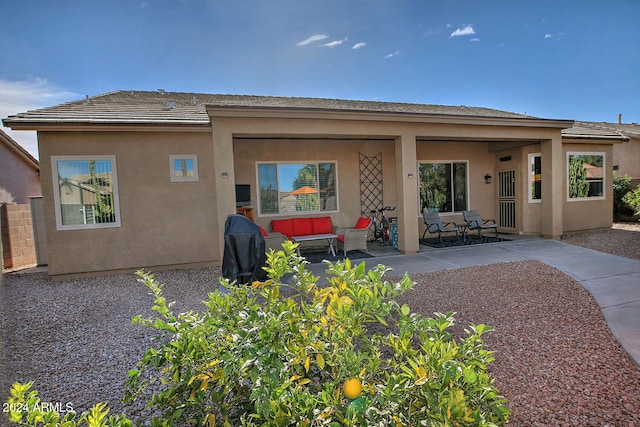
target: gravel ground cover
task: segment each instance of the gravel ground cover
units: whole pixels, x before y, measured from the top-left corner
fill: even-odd
[[[510,402],[512,426],[569,426],[640,426],[640,369],[612,337],[593,298],[580,284],[552,267],[537,261],[524,261],[414,275],[415,289],[401,298],[417,311],[429,316],[434,312],[455,311],[460,330],[470,323],[486,323],[497,330],[485,335],[486,346],[496,352],[491,371],[500,390]],[[0,289],[0,392],[3,401],[12,382],[35,380],[43,402],[70,403],[79,413],[98,401],[108,402],[114,413],[126,412],[133,419],[144,419],[149,415],[142,402],[128,408],[121,404],[126,374],[153,343],[154,332],[131,324],[130,318],[137,314],[151,316],[152,298],[134,275],[121,275],[51,283],[46,273],[17,272],[4,276]],[[218,268],[156,272],[169,301],[176,301],[175,312],[203,309],[202,300],[217,287]],[[624,240],[627,256],[640,259],[640,227],[630,230],[616,228],[604,232],[567,236],[566,242],[603,250],[601,240],[613,239],[612,248]],[[0,417],[0,424],[6,425],[5,417]],[[599,247],[588,246],[595,240]]]
[[[565,235],[561,239],[568,243],[605,252],[612,254],[635,259],[640,259],[640,223],[637,222],[633,223],[615,223],[610,230]]]

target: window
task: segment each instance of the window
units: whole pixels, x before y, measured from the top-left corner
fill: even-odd
[[[170,168],[171,174],[170,178],[172,183],[173,182],[198,181],[198,174],[197,155],[170,155]]]
[[[429,211],[438,212],[459,212],[467,210],[468,191],[467,188],[467,162],[449,162],[445,163],[418,163],[419,175],[419,187],[420,207],[421,213],[426,207]]]
[[[57,230],[120,227],[120,218],[117,188],[116,165],[115,156],[106,156],[80,157],[76,156],[64,157],[53,156],[52,161],[52,167],[54,187],[54,200],[56,208]]]
[[[536,153],[534,154],[529,154],[528,158],[529,160],[529,202],[535,203],[536,202],[540,202],[542,198],[542,186],[541,163],[541,153]]]
[[[568,199],[571,200],[601,198],[605,198],[605,177],[604,170],[605,158],[604,153],[584,153],[568,152],[567,157]]]
[[[258,183],[259,210],[261,214],[307,213],[312,212],[337,211],[337,197],[336,174],[337,167],[335,162],[320,162],[318,163],[261,163],[257,165]]]

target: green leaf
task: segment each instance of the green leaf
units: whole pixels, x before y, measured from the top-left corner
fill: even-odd
[[[469,384],[474,384],[477,380],[477,375],[475,371],[472,367],[466,367],[463,372],[464,381]]]
[[[407,304],[403,304],[401,308],[401,311],[402,315],[407,316],[410,314],[410,308]]]

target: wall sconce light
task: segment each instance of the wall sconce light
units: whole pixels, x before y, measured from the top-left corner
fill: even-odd
[[[487,174],[484,176],[485,184],[490,184],[492,181],[492,176],[488,174]]]
[[[409,174],[407,175],[409,179],[413,179],[414,175],[414,174],[410,172],[411,173],[407,173]]]
[[[229,176],[227,172],[223,172],[222,171],[221,176],[223,179],[227,179]]]

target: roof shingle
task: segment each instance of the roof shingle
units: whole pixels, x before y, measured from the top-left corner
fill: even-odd
[[[95,123],[112,124],[119,123],[204,125],[209,123],[206,107],[258,108],[283,109],[299,109],[354,112],[368,112],[440,116],[454,116],[511,119],[536,119],[527,115],[480,107],[452,106],[371,101],[294,97],[231,95],[153,91],[116,91],[97,96],[13,115],[4,120],[5,124],[52,123]]]

